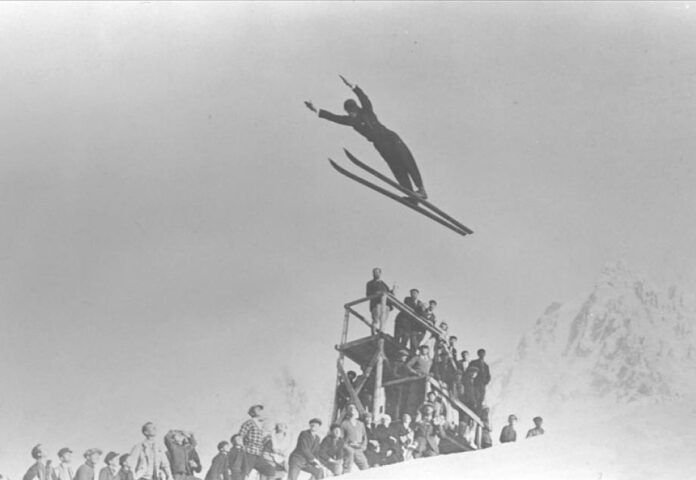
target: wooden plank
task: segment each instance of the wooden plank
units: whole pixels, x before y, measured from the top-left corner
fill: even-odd
[[[448,392],[441,388],[439,384],[436,380],[432,378],[428,378],[430,384],[432,388],[436,390],[457,409],[467,414],[478,426],[483,426],[483,423],[479,416],[470,409],[465,405],[455,398],[449,396]]]
[[[358,395],[366,383],[370,376],[374,367],[378,360],[378,352],[373,356],[367,369],[363,373],[363,377],[360,382],[356,386],[355,390]]]
[[[384,349],[384,339],[380,338],[378,341],[378,348],[376,356],[377,360],[376,364],[374,393],[373,394],[373,415],[376,416],[383,413],[384,406],[382,384]]]
[[[369,327],[372,328],[372,323],[367,320],[360,314],[352,308],[348,306],[347,310],[352,314],[355,316]]]
[[[342,365],[338,363],[337,367],[350,396],[353,402],[356,406],[360,414],[363,415],[365,414],[365,410],[363,406],[349,379]]]
[[[407,383],[419,380],[425,380],[425,377],[421,376],[408,376],[410,377],[406,377],[398,379],[383,383],[383,387],[388,387],[400,384]]]

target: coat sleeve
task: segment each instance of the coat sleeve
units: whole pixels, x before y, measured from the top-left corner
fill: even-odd
[[[302,432],[299,437],[298,442],[298,449],[301,454],[308,462],[312,463],[316,461],[316,459],[312,448],[313,440],[312,435],[306,432]]]
[[[351,117],[347,115],[338,115],[322,109],[319,112],[319,118],[325,119],[329,121],[343,125],[350,126],[352,125]]]
[[[38,477],[38,472],[36,466],[37,465],[32,465],[23,476],[23,480],[33,480],[33,479]]]
[[[362,109],[369,111],[369,112],[373,112],[373,108],[371,102],[367,96],[364,92],[360,87],[356,85],[353,90],[360,102]]]

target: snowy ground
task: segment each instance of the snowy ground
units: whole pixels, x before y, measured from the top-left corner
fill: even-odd
[[[437,457],[356,473],[350,478],[409,479],[513,479],[624,480],[687,479],[696,476],[696,406],[687,400],[669,404],[625,406],[616,405],[609,411],[595,407],[564,405],[566,413],[564,425],[547,425],[546,436],[491,448],[483,451]],[[526,427],[517,429],[519,435]]]

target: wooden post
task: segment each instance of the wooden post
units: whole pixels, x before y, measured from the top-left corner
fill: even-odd
[[[376,417],[384,412],[384,401],[383,374],[384,346],[384,339],[380,337],[378,341],[378,345],[377,360],[375,374],[375,387],[373,397],[373,416]]]
[[[341,342],[340,344],[342,345],[347,342],[348,330],[350,316],[350,312],[348,308],[346,308],[345,311],[343,325],[341,337]]]

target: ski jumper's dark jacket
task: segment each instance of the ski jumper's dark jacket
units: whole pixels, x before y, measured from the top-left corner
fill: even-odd
[[[412,190],[411,178],[418,189],[423,188],[423,184],[421,176],[413,156],[408,148],[398,135],[381,124],[375,114],[370,100],[358,85],[353,90],[360,102],[361,108],[356,116],[344,115],[338,115],[322,109],[318,112],[319,117],[340,124],[350,126],[372,143],[391,169],[397,181],[402,187]]]

